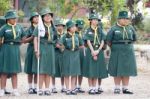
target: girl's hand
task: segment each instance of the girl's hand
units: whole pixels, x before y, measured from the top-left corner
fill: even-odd
[[[39,54],[37,50],[35,53],[37,60],[40,56],[40,52]]]
[[[98,58],[97,56],[93,56],[93,58],[96,62]]]

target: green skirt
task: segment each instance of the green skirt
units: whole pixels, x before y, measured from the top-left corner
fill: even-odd
[[[88,78],[107,78],[108,77],[108,73],[107,70],[104,56],[104,52],[102,51],[101,50],[99,54],[98,55],[98,60],[94,61],[96,60],[93,60],[93,58],[91,54],[91,52],[89,48],[87,48],[86,53],[85,62],[83,63],[85,63],[83,67],[83,76],[87,77]]]
[[[51,76],[55,74],[55,54],[54,45],[52,44],[45,44],[41,43],[40,46],[40,54],[39,69],[39,73],[42,74],[46,74],[51,75]],[[33,55],[33,59],[32,70],[33,73],[37,73],[38,66],[37,63],[37,59],[35,55]]]
[[[32,69],[32,61],[34,53],[34,48],[33,44],[29,44],[27,50],[26,54],[25,63],[24,69],[25,73],[29,74],[33,74]]]
[[[81,74],[80,67],[80,61],[79,50],[73,51],[65,49],[63,55],[63,59],[62,72],[62,76],[76,76]]]
[[[115,77],[118,76],[136,76],[137,74],[136,60],[135,58],[134,49],[132,44],[113,44],[111,48],[111,54],[108,67],[109,73],[110,75]]]
[[[1,52],[0,58],[1,60],[0,65],[1,67],[0,72],[3,73],[11,74],[12,73],[20,73],[21,71],[21,65],[20,54],[20,50],[19,45],[14,44],[14,45],[7,44],[3,44],[1,47],[1,51],[0,54]]]
[[[54,77],[61,77],[61,73],[62,71],[61,68],[62,70],[63,60],[62,62],[63,57],[63,53],[58,50],[55,50],[55,73]]]

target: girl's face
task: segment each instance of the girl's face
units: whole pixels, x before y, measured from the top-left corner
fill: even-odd
[[[44,22],[46,23],[50,23],[52,20],[52,16],[49,14],[45,14],[43,18]]]
[[[74,33],[75,33],[76,29],[76,26],[74,26],[70,28],[69,31],[69,32]]]
[[[92,19],[91,21],[91,25],[96,26],[98,25],[98,19]]]
[[[64,27],[63,25],[57,25],[56,27],[58,31],[63,31]]]
[[[34,16],[32,19],[32,23],[37,24],[38,24],[39,16]]]
[[[17,21],[17,19],[15,18],[11,19],[8,19],[7,23],[8,22],[10,24],[15,25]]]
[[[120,25],[124,26],[128,25],[130,21],[128,20],[130,19],[123,18],[121,19],[118,20],[118,21]]]

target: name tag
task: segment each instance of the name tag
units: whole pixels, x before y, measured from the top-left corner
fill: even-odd
[[[88,32],[88,34],[94,34],[92,32]]]
[[[12,30],[5,30],[5,32],[12,32]]]
[[[116,30],[115,33],[120,33],[120,31]]]

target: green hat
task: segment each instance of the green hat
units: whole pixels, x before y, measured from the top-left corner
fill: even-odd
[[[96,19],[98,19],[98,15],[96,14],[90,14],[89,16],[89,20]]]
[[[7,11],[5,15],[5,19],[11,19],[19,17],[18,16],[15,10],[11,10]]]
[[[127,11],[120,11],[118,15],[118,19],[126,18],[127,20],[129,18],[128,13]]]
[[[39,15],[38,12],[32,12],[29,19],[31,22],[31,20],[34,16],[38,16]]]
[[[71,28],[71,27],[75,26],[75,22],[71,20],[69,20],[66,24],[67,29]]]
[[[0,16],[0,27],[4,25],[6,22],[5,17],[4,16]]]
[[[85,23],[82,19],[77,19],[76,22],[76,26],[80,28],[83,28]]]
[[[51,14],[53,18],[53,14],[52,11],[48,8],[44,8],[46,9],[42,9],[40,13],[41,15],[42,16],[46,14]]]
[[[58,19],[56,20],[55,21],[55,26],[61,25],[65,26],[64,20],[62,19]]]

